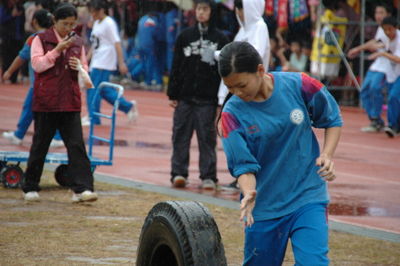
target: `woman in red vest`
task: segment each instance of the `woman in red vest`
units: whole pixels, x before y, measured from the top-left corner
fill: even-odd
[[[77,22],[77,10],[70,4],[62,4],[54,11],[55,23],[53,27],[37,35],[32,42],[31,55],[32,66],[35,72],[35,77],[33,101],[34,128],[35,130],[22,189],[24,193],[24,199],[28,201],[39,201],[39,185],[45,159],[51,141],[57,129],[59,130],[66,147],[69,161],[68,174],[72,179],[73,202],[97,200],[97,194],[93,192],[93,177],[90,167],[90,162],[87,155],[83,138],[80,115],[81,109],[81,95],[78,80],[78,65],[82,64],[87,71],[87,62],[83,45],[83,39],[71,33]]]

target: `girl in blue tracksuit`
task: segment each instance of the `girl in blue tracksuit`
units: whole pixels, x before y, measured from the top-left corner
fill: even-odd
[[[242,193],[241,206],[241,219],[245,220],[245,238],[244,265],[282,265],[288,240],[290,238],[297,265],[328,265],[328,238],[327,205],[329,201],[326,182],[334,180],[335,176],[332,158],[339,139],[342,123],[338,105],[322,83],[302,73],[275,72],[266,74],[261,57],[253,46],[246,42],[233,42],[223,48],[219,57],[219,71],[230,93],[224,103],[220,117],[222,132],[222,141],[230,173],[237,178]],[[325,128],[325,140],[321,153],[312,127]]]
[[[160,22],[155,13],[152,12],[144,16],[139,19],[137,36],[138,40],[138,48],[140,56],[143,60],[144,76],[144,80],[147,85],[162,85],[162,77],[159,65],[160,63],[157,56],[157,44],[159,40],[160,30]]]
[[[32,108],[33,89],[34,79],[34,75],[32,67],[30,63],[30,56],[31,44],[33,39],[37,33],[33,33],[27,40],[12,64],[9,69],[5,72],[3,76],[5,80],[9,79],[14,72],[26,62],[29,61],[28,67],[29,71],[30,87],[26,96],[16,130],[3,133],[3,137],[11,140],[15,144],[21,144],[24,137],[33,119]],[[32,23],[34,28],[39,32],[51,27],[53,24],[52,15],[48,10],[42,9],[35,12],[32,19]],[[51,146],[59,146],[63,145],[58,129],[52,142]]]

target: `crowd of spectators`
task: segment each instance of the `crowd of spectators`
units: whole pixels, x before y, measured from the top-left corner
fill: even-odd
[[[109,2],[108,14],[117,21],[122,39],[125,61],[129,71],[127,75],[121,76],[116,71],[114,78],[130,82],[148,90],[163,91],[168,82],[168,75],[171,68],[174,44],[177,34],[185,28],[191,26],[195,23],[193,10],[183,10],[171,1],[120,0]],[[316,76],[326,84],[336,86],[355,85],[339,57],[333,72],[326,75],[312,71],[311,55],[314,50],[319,48],[312,43],[318,36],[318,17],[324,16],[324,9],[318,13],[318,7],[323,7],[332,11],[333,19],[339,18],[345,18],[349,21],[360,21],[360,0],[338,0],[334,1],[320,0],[300,0],[286,1],[266,0],[264,18],[269,30],[271,46],[271,58],[268,71],[301,71]],[[40,8],[45,8],[52,12],[59,1],[55,0],[37,0],[33,1],[15,0],[1,0],[0,8],[1,56],[2,74],[7,69],[23,45],[25,40],[32,32],[31,20],[33,12]],[[219,0],[218,5],[217,27],[225,33],[229,40],[233,39],[239,27],[234,10],[232,0]],[[88,49],[91,44],[89,38],[93,22],[88,11],[86,0],[69,0],[78,7],[79,24],[75,30],[85,39],[85,45]],[[343,39],[340,43],[345,54],[353,47],[359,45],[360,29],[359,24],[344,25],[336,31],[338,35],[344,34]],[[350,105],[358,105],[358,90],[354,89],[333,91],[334,96],[341,104]],[[373,21],[373,12],[376,1],[366,0],[366,22]],[[365,28],[365,40],[373,38],[377,26],[370,23]],[[27,76],[27,71],[22,71],[18,76],[18,72],[14,73],[10,80],[13,83],[20,82],[23,77]],[[359,77],[359,58],[350,61],[354,74]],[[388,5],[395,10],[397,1],[383,0]],[[366,61],[365,70],[369,67],[370,61]]]

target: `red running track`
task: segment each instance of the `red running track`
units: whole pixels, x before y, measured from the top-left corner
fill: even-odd
[[[367,118],[359,108],[342,108],[342,112],[345,123],[341,140],[335,156],[337,179],[329,184],[329,188],[331,196],[330,213],[330,220],[343,222],[393,232],[400,233],[400,138],[388,139],[384,133],[374,134],[361,133],[359,128],[368,124]],[[97,168],[96,172],[151,184],[170,186],[169,176],[170,168],[172,116],[172,109],[168,105],[168,100],[164,93],[127,90],[125,94],[126,98],[137,100],[140,114],[139,119],[135,124],[129,124],[126,116],[122,112],[118,113],[115,141],[115,154],[113,166],[101,166]],[[12,85],[0,84],[0,113],[1,120],[0,133],[15,129],[23,101],[27,91],[27,85]],[[199,187],[197,142],[195,136],[192,141],[189,184],[187,189],[194,192],[203,193]],[[221,184],[228,184],[233,180],[228,173],[224,154],[219,142],[218,147],[218,177]],[[0,150],[19,151],[29,151],[33,129],[32,125],[21,146],[10,145],[7,140],[0,138]],[[227,199],[238,200],[238,194],[231,191],[219,190],[208,194]],[[108,147],[101,145],[95,145],[95,156],[107,158],[108,153]],[[96,129],[96,134],[105,135],[110,123],[106,122]],[[111,110],[110,105],[103,101],[101,110],[106,113]],[[52,152],[64,152],[65,148],[51,149]],[[317,136],[321,141],[322,131],[316,130]],[[84,128],[86,138],[88,134],[88,128]],[[83,109],[83,114],[86,114],[86,105]]]

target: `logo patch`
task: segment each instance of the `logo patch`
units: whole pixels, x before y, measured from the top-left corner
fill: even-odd
[[[291,121],[295,124],[298,125],[302,123],[304,119],[304,114],[302,110],[300,109],[295,109],[291,111],[290,116]]]

